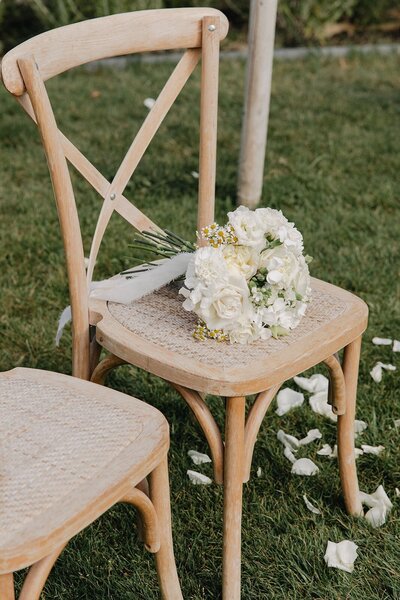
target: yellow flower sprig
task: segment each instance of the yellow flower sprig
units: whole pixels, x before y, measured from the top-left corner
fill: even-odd
[[[214,223],[201,229],[201,237],[207,240],[212,247],[217,248],[222,245],[231,244],[238,244],[238,239],[234,232],[233,227],[229,224],[221,226],[214,222]]]

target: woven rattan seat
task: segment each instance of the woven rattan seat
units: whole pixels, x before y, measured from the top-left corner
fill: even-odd
[[[210,373],[214,375],[220,393],[223,384],[225,395],[237,393],[237,387],[246,383],[246,393],[254,393],[274,384],[273,373],[281,363],[286,364],[290,355],[294,374],[312,365],[297,366],[297,362],[306,355],[308,346],[313,347],[316,335],[332,343],[332,332],[343,333],[342,321],[347,319],[349,311],[366,313],[366,306],[359,298],[332,285],[313,279],[313,297],[305,316],[298,327],[287,336],[277,339],[271,338],[266,341],[258,341],[247,345],[220,343],[213,340],[198,341],[192,336],[196,322],[196,315],[183,309],[178,284],[172,284],[129,305],[107,302],[107,313],[105,318],[97,324],[103,346],[110,340],[113,352],[123,357],[122,347],[116,347],[121,336],[121,327],[125,332],[124,343],[128,340],[130,351],[139,345],[146,358],[146,368],[163,377],[162,367],[157,360],[162,349],[163,355],[171,358],[170,367],[174,367],[175,383],[186,385],[184,370],[188,373],[193,388],[193,377]],[[257,383],[259,377],[263,377],[262,385]],[[209,379],[206,391],[211,391]],[[200,381],[197,389],[202,390]],[[92,305],[99,307],[98,301]],[[100,310],[104,313],[104,303]],[[171,381],[171,370],[168,377]]]
[[[16,369],[0,375],[0,574],[25,567],[37,561],[65,543],[81,529],[100,515],[149,474],[154,467],[163,459],[168,448],[168,423],[158,410],[132,397],[74,378],[49,372],[26,369]]]

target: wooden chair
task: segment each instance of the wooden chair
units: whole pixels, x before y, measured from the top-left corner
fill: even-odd
[[[0,474],[0,600],[14,600],[13,572],[30,566],[20,594],[19,600],[38,600],[53,565],[69,540],[119,501],[129,503],[139,510],[146,549],[155,554],[162,597],[167,600],[182,599],[173,555],[167,457],[169,438],[168,423],[158,410],[132,397],[77,378],[39,370],[18,368],[0,374],[0,431],[1,449]],[[150,490],[145,489],[144,481],[149,475]]]
[[[110,217],[115,211],[139,230],[158,230],[157,226],[123,196],[125,187],[157,129],[201,57],[201,85],[198,229],[213,221],[215,176],[219,47],[228,30],[226,18],[217,10],[192,8],[139,12],[96,19],[44,33],[20,45],[5,56],[1,65],[4,84],[39,126],[53,183],[65,247],[73,318],[73,373],[80,377],[102,383],[111,369],[125,362],[144,369],[169,381],[188,403],[204,432],[213,458],[215,480],[224,485],[223,597],[227,600],[240,598],[240,573],[242,486],[248,480],[254,445],[261,422],[277,391],[284,381],[321,362],[325,362],[331,374],[334,411],[338,416],[338,442],[339,468],[347,510],[352,514],[361,514],[355,463],[353,429],[361,335],[367,325],[367,306],[355,296],[330,284],[313,279],[313,300],[300,326],[284,339],[258,342],[248,346],[222,345],[210,340],[199,343],[192,338],[195,317],[182,309],[182,300],[172,285],[128,306],[88,299],[88,291],[98,250]],[[138,133],[110,184],[67,138],[58,130],[45,88],[44,81],[72,67],[100,58],[142,51],[178,48],[187,48]],[[80,231],[67,160],[84,176],[99,193],[103,201],[92,244],[88,269],[86,277]],[[226,423],[224,440],[205,399],[207,393],[226,397]],[[245,419],[246,395],[257,396]],[[101,347],[111,353],[97,365]],[[337,352],[344,348],[343,365],[337,359]]]

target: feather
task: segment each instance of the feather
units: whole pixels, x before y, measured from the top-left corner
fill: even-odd
[[[55,344],[58,348],[65,326],[72,320],[71,307],[71,306],[67,306],[62,312],[59,319],[57,331],[55,339]]]
[[[98,282],[93,282],[90,297],[95,299],[99,299],[124,304],[128,304],[158,290],[179,277],[185,274],[190,260],[193,253],[180,253],[173,257],[159,262],[158,266],[155,267],[130,278],[122,276],[118,276]]]

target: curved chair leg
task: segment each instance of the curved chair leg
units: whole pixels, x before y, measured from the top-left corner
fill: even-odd
[[[38,600],[51,570],[66,544],[65,544],[59,548],[33,565],[29,570],[24,582],[19,598],[19,600]]]
[[[0,596],[1,600],[15,600],[14,583],[13,573],[9,573],[7,574],[0,575]]]
[[[346,508],[349,514],[356,515],[362,515],[363,511],[359,496],[359,490],[356,467],[354,452],[354,427],[358,373],[361,345],[361,336],[346,347],[344,352],[343,367],[343,372],[345,381],[346,397],[346,407],[345,414],[338,416],[338,452],[339,470]]]
[[[180,394],[189,406],[203,431],[209,445],[213,460],[214,476],[216,483],[223,483],[224,448],[220,431],[211,412],[206,403],[198,392],[171,382],[171,384]]]
[[[105,357],[94,369],[90,380],[95,383],[102,385],[104,385],[105,380],[108,373],[113,369],[127,362],[111,353]]]
[[[281,386],[280,384],[258,394],[248,414],[245,427],[244,456],[244,482],[249,481],[254,448],[259,430],[266,413],[273,399]]]
[[[153,470],[149,477],[150,489],[150,497],[156,512],[158,519],[160,539],[161,544],[159,550],[155,555],[157,570],[161,592],[163,600],[183,600],[177,573],[173,549],[171,521],[170,494],[169,485],[167,456],[161,463]]]
[[[232,397],[227,399],[226,410],[225,448],[224,483],[224,519],[223,530],[224,534],[223,549],[223,600],[239,600],[241,584],[241,528],[242,506],[243,470],[244,446],[245,409],[245,397]]]

